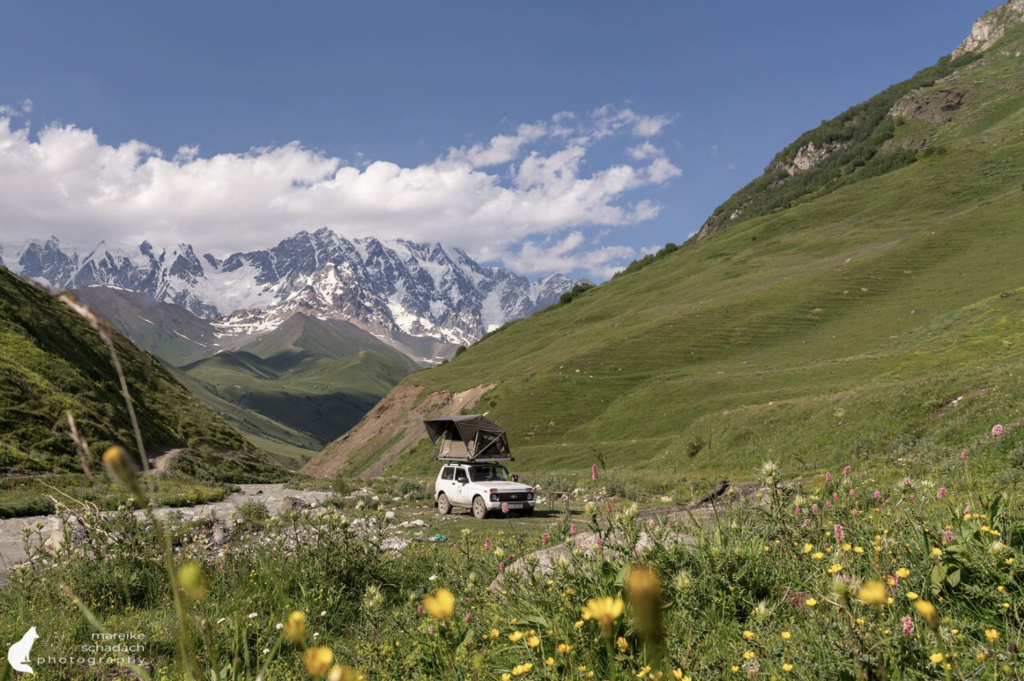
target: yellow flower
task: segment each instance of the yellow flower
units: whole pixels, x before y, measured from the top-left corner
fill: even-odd
[[[818,603],[816,599],[812,597],[805,600],[805,604],[809,607],[813,607],[817,605],[817,603]]]
[[[523,633],[517,630],[508,635],[508,639],[513,642],[519,642],[523,637]]]
[[[526,640],[528,647],[533,648],[537,648],[540,644],[540,639],[535,635],[529,635]]]
[[[885,604],[887,598],[886,589],[883,583],[879,581],[872,580],[864,583],[858,593],[858,599],[865,604],[871,606],[881,606]]]
[[[929,656],[929,658],[933,664],[939,664],[944,661],[945,657],[942,652],[936,652]]]
[[[734,664],[731,668],[732,671],[735,672],[739,672],[739,666],[735,665]]]
[[[634,675],[639,678],[645,678],[652,668],[650,666],[646,666],[641,668],[641,670]]]
[[[579,629],[583,627],[584,626],[584,622],[583,620],[579,620],[574,623],[575,628]]]
[[[781,631],[781,637],[785,640],[790,640],[791,638],[791,632],[787,631],[783,631],[782,633]]]
[[[128,485],[132,483],[134,479],[134,470],[131,464],[126,451],[121,446],[113,446],[104,451],[102,456],[102,460],[109,473],[113,479],[123,484]]]
[[[515,666],[512,671],[512,675],[515,676],[526,674],[532,671],[533,665],[532,663],[523,663],[525,664]]]
[[[678,681],[691,681],[690,677],[684,675],[681,669],[677,668],[673,670],[673,677]]]
[[[656,598],[660,597],[660,583],[657,575],[651,568],[641,565],[637,565],[631,567],[627,575],[625,583],[626,590],[631,599]]]
[[[803,547],[803,553],[806,554],[811,553],[813,550],[813,545],[809,543],[805,543]]]
[[[502,673],[501,677],[501,681],[511,681],[512,678],[510,673]]]
[[[619,636],[616,642],[616,646],[621,653],[625,653],[628,648],[628,643],[625,638]]]
[[[304,637],[306,628],[306,617],[304,613],[300,611],[293,611],[289,616],[283,626],[284,635],[295,642],[299,642]]]
[[[553,666],[555,662],[555,661],[553,657],[549,657],[544,660],[544,664],[547,666]]]
[[[827,571],[831,574],[834,574],[842,570],[842,565],[837,563],[830,566]]]
[[[566,654],[572,651],[572,646],[568,644],[564,643],[559,643],[556,648],[556,652],[562,654]]]
[[[584,618],[588,615],[603,625],[610,625],[623,614],[624,606],[622,599],[609,596],[605,596],[589,600],[583,610]]]
[[[896,571],[896,575],[901,579],[909,577],[910,573],[909,569],[901,567]]]
[[[825,554],[821,552],[814,552],[816,553],[812,554],[811,558],[816,560],[820,560],[824,558]]]
[[[324,676],[330,668],[334,660],[333,652],[328,647],[314,647],[306,650],[303,656],[303,660],[307,673],[311,676],[317,677]]]
[[[749,650],[743,653],[743,655],[744,659],[749,660],[753,660],[756,656],[756,655],[754,651],[749,651]]]
[[[742,634],[744,638],[750,641],[754,640],[755,636],[756,636],[754,632],[748,630],[744,630]]]
[[[990,644],[994,644],[1000,638],[1000,634],[997,630],[993,629],[986,629],[984,633],[986,638]]]
[[[1006,565],[1011,566],[1015,563],[1013,558],[1006,558],[1004,562]]]
[[[432,616],[438,619],[446,619],[452,616],[454,612],[455,599],[452,593],[446,588],[442,588],[437,591],[435,595],[428,595],[423,600],[424,609]]]
[[[907,591],[906,596],[908,600],[913,601],[917,600],[919,597],[917,593],[913,592],[908,592]]]
[[[853,548],[854,552],[858,554],[864,554],[864,550],[861,546],[857,546]]]
[[[499,637],[500,633],[497,629],[491,629],[489,633],[491,638],[493,639],[497,639]]]
[[[363,676],[355,670],[349,667],[342,665],[334,665],[331,669],[326,678],[327,681],[363,681]]]
[[[940,619],[935,608],[930,602],[921,600],[914,603],[915,608],[933,631],[938,629],[940,621]]]
[[[937,547],[932,547],[931,552],[932,556],[936,557],[940,557],[944,554],[943,553],[941,549]]]
[[[783,671],[788,673],[789,672],[793,670],[794,666],[793,664],[789,663],[784,663],[782,666]]]

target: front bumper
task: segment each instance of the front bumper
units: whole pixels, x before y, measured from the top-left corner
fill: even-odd
[[[505,501],[503,500],[493,501],[489,499],[485,499],[485,505],[488,511],[501,510],[502,504],[507,503],[509,506],[510,511],[523,510],[526,508],[534,509],[536,503],[535,499],[528,500],[524,499],[510,500]]]

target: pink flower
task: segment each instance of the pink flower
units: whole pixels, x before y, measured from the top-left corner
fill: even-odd
[[[591,472],[592,474],[592,480],[597,482],[598,478],[598,468],[596,464],[594,464],[593,463]]]
[[[484,546],[484,550],[489,552],[491,549],[491,544],[489,538],[485,538]]]
[[[953,540],[953,535],[952,531],[948,530],[947,530],[945,531],[944,532],[944,540],[947,544],[952,542]]]
[[[423,615],[424,610],[422,605],[420,605],[417,607],[417,611],[418,615]]]
[[[502,513],[507,514],[509,513],[509,507],[507,502],[503,502],[501,506],[501,509]]]
[[[574,523],[570,525],[570,535],[575,536],[577,533],[577,528],[575,524]]]
[[[916,496],[913,494],[912,493],[909,497],[909,501],[912,502],[916,501]]]
[[[971,513],[971,507],[969,506],[967,506],[964,511],[964,513],[965,515]]]
[[[851,515],[853,516],[857,516],[859,512],[858,509],[854,508],[851,511]]]
[[[944,499],[948,493],[946,488],[942,487],[937,491],[936,496],[937,499],[940,500]]]
[[[799,516],[803,513],[802,512],[801,508],[798,504],[795,508],[795,513],[798,517]]]
[[[653,531],[654,530],[656,525],[654,520],[650,519],[648,523],[648,528]]]
[[[839,498],[839,496],[837,492],[834,492],[833,495],[833,501],[834,501],[838,502]]]
[[[830,472],[826,472],[825,477],[826,482],[831,482],[832,478],[832,476]]]
[[[612,512],[612,507],[609,501],[606,501],[606,509],[609,514],[613,513]]]
[[[965,450],[961,452],[960,457],[963,461],[967,461],[969,458],[968,452]]]
[[[542,533],[541,537],[543,545],[547,545],[549,542],[549,535],[546,533]]]
[[[428,629],[428,633],[429,635],[433,635],[434,633],[434,628],[433,626],[429,626]]]
[[[600,548],[603,544],[602,538],[598,535],[595,540],[596,545]]]
[[[815,503],[816,504],[812,504],[812,512],[816,514],[819,512],[819,506]]]
[[[499,571],[504,572],[505,570],[505,563],[504,561],[500,561],[499,564]]]
[[[811,519],[806,519],[802,522],[805,527],[809,525],[811,521],[809,520]]]
[[[904,616],[902,619],[902,632],[905,636],[913,633],[915,628],[912,618],[909,616]]]
[[[832,503],[831,501],[827,501],[825,502],[826,508],[831,509],[832,507]]]
[[[1004,432],[1004,428],[1001,424],[997,424],[992,428],[991,432],[994,437],[1000,437]]]
[[[467,612],[464,618],[464,622],[469,623],[471,620],[471,613]]]
[[[844,474],[844,476],[849,477],[851,472],[851,468],[850,465],[846,465],[843,470]]]
[[[895,574],[891,576],[892,587],[898,587],[900,579],[899,576]]]
[[[853,497],[854,495],[855,497],[855,491],[852,487],[849,491],[849,496]]]
[[[837,543],[842,543],[845,537],[844,528],[842,524],[834,524],[834,536]]]
[[[904,488],[909,488],[911,485],[911,480],[909,477],[905,477],[903,483]]]
[[[876,490],[873,495],[873,496],[875,500],[879,500],[881,497],[881,492],[878,490]]]

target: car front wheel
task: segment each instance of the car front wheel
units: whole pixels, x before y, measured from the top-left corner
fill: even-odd
[[[437,505],[439,513],[443,515],[446,515],[450,513],[452,509],[452,507],[446,495],[442,492],[438,497],[437,501]]]
[[[478,496],[474,498],[472,506],[473,515],[478,520],[482,520],[486,518],[488,513],[483,498]]]

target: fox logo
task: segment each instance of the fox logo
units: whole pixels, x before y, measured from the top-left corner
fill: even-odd
[[[34,669],[29,665],[31,649],[34,643],[39,637],[35,627],[31,627],[20,640],[9,648],[7,659],[11,667],[16,671],[34,675]]]

